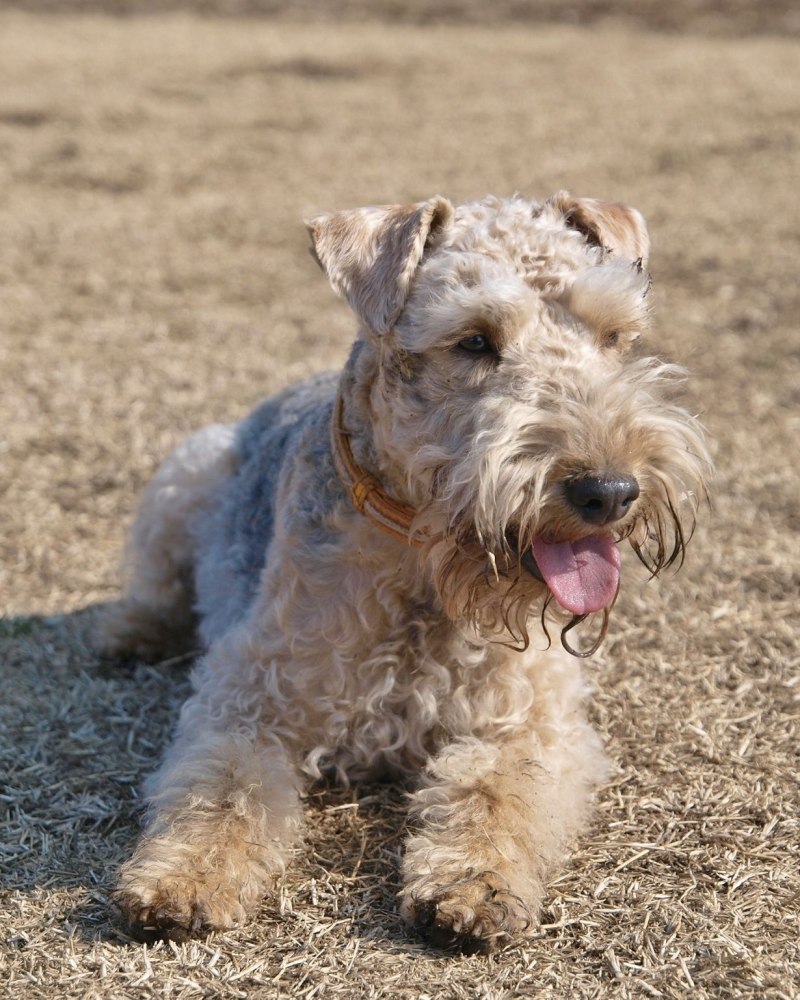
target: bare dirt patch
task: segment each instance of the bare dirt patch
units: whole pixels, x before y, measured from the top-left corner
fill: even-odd
[[[794,997],[800,995],[798,940],[798,677],[800,350],[797,266],[798,49],[790,38],[659,34],[634,26],[302,24],[161,14],[123,20],[7,12],[0,16],[0,488],[1,826],[0,974],[8,997]],[[134,841],[138,783],[159,757],[187,682],[182,666],[102,668],[86,639],[91,606],[117,594],[116,562],[136,493],[172,444],[202,422],[240,417],[261,396],[305,374],[340,364],[353,328],[307,254],[301,218],[321,209],[446,194],[456,199],[493,193],[549,194],[562,186],[580,194],[629,200],[646,214],[655,240],[656,319],[650,346],[694,369],[688,397],[715,437],[719,470],[712,501],[681,575],[648,586],[632,562],[608,643],[589,668],[598,687],[591,708],[619,767],[572,865],[553,885],[539,938],[494,960],[444,958],[410,939],[395,914],[396,866],[402,843],[402,792],[391,787],[322,793],[310,799],[307,849],[249,928],[183,946],[143,948],[124,940],[109,917],[107,897],[114,869]]]

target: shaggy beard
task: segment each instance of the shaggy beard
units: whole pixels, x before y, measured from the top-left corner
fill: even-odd
[[[511,531],[489,544],[479,540],[474,525],[462,523],[453,527],[443,538],[429,544],[429,557],[434,567],[434,582],[445,612],[451,621],[466,624],[484,638],[524,652],[530,644],[529,622],[537,615],[549,646],[552,642],[548,625],[548,618],[560,625],[560,640],[563,647],[574,656],[589,657],[599,649],[606,636],[616,596],[609,606],[592,614],[574,614],[560,607],[533,564],[527,558],[534,535],[529,531]],[[653,579],[669,567],[682,567],[687,545],[694,530],[696,503],[691,504],[685,525],[678,513],[679,500],[671,483],[661,480],[658,501],[650,501],[632,522],[615,535],[618,543],[626,539]],[[577,649],[570,642],[570,633],[589,618],[600,621],[599,631],[587,649]]]
[[[614,533],[618,542],[627,539],[652,578],[671,566],[681,567],[694,528],[697,505],[707,497],[705,482],[712,469],[701,425],[684,410],[664,399],[664,390],[683,380],[682,370],[650,358],[633,364],[627,373],[567,398],[555,392],[550,405],[498,419],[492,413],[489,428],[479,432],[468,458],[439,462],[433,479],[438,498],[420,518],[432,541],[428,546],[435,584],[449,619],[469,625],[482,637],[524,650],[530,644],[529,621],[537,615],[549,642],[548,619],[561,625],[561,643],[572,655],[587,656],[596,651],[606,636],[613,603],[593,615],[573,614],[560,607],[541,578],[525,567],[534,538],[576,539],[589,530],[565,504],[560,483],[583,471],[583,456],[592,454],[591,440],[581,435],[594,412],[603,412],[603,431],[608,441],[630,441],[640,460],[633,462],[642,492],[631,520],[620,525]],[[598,615],[599,632],[588,650],[577,650],[566,637],[586,619]],[[574,452],[565,459],[564,442],[577,441]],[[509,507],[499,508],[497,498],[506,498]],[[476,451],[483,456],[476,469],[473,455]]]

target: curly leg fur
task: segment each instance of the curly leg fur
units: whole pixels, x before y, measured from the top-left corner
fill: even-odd
[[[196,698],[188,703],[182,718],[182,731],[150,785],[151,812],[145,833],[134,854],[120,872],[114,900],[132,935],[148,941],[162,936],[176,940],[241,924],[251,913],[274,876],[281,871],[301,824],[297,774],[278,740],[266,742],[244,735],[228,734],[210,726]]]
[[[97,625],[98,644],[106,656],[133,654],[144,658],[184,651],[191,642],[195,629],[193,576],[196,543],[192,530],[198,518],[207,511],[230,476],[236,462],[233,427],[215,424],[192,435],[168,457],[144,492],[126,551],[127,586],[122,600],[106,609]]]
[[[402,912],[424,937],[440,947],[453,947],[469,953],[490,951],[533,931],[547,876],[586,819],[592,785],[602,777],[606,767],[596,738],[586,723],[571,726],[558,743],[543,750],[542,741],[534,734],[519,735],[493,745],[469,738],[450,745],[428,768],[427,785],[415,795],[412,810],[421,828],[409,841],[404,862],[405,885]]]

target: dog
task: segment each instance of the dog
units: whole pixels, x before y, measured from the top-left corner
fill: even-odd
[[[307,223],[316,260],[358,319],[359,334],[342,372],[313,378],[269,399],[239,424],[207,427],[176,448],[145,491],[129,545],[127,591],[102,625],[105,650],[147,655],[185,640],[196,627],[204,651],[165,762],[148,783],[149,810],[142,839],[120,873],[113,901],[135,937],[180,939],[243,923],[283,869],[302,832],[302,796],[308,781],[331,775],[345,781],[391,777],[415,780],[403,866],[402,915],[433,946],[485,953],[533,932],[548,877],[589,815],[593,791],[606,774],[605,752],[585,716],[581,658],[600,644],[620,585],[620,544],[627,541],[653,575],[682,558],[711,469],[703,428],[673,397],[682,369],[629,352],[648,321],[648,233],[641,214],[627,205],[558,193],[545,201],[489,198],[455,207],[445,198],[320,215]],[[592,633],[586,650],[574,630]]]

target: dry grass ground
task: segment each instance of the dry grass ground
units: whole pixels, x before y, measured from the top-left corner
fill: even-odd
[[[0,914],[0,975],[7,998],[471,998],[800,997],[798,783],[800,660],[798,653],[800,364],[797,189],[800,68],[797,43],[786,37],[662,35],[638,27],[322,25],[165,15],[116,21],[93,16],[47,16],[6,11],[0,15],[0,615],[0,861],[4,884]],[[633,563],[609,642],[589,666],[598,688],[591,708],[618,768],[571,866],[554,882],[539,937],[494,959],[442,957],[408,938],[395,913],[396,867],[402,841],[403,793],[390,787],[319,793],[309,800],[307,849],[251,927],[183,946],[142,947],[125,940],[109,919],[106,892],[135,835],[137,787],[159,756],[186,683],[182,665],[103,669],[86,642],[91,605],[115,598],[119,549],[135,496],[162,456],[190,427],[242,415],[257,399],[302,375],[341,363],[352,326],[308,256],[301,218],[315,210],[444,193],[456,198],[495,192],[549,193],[563,185],[580,194],[625,198],[645,211],[655,242],[656,319],[651,344],[696,372],[688,394],[716,439],[719,470],[713,499],[682,574],[648,586]]]

